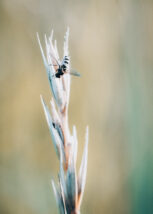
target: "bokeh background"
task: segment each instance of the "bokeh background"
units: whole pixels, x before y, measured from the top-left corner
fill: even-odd
[[[54,35],[58,42],[58,47],[62,57],[63,39],[67,26],[70,26],[70,53],[73,67],[82,74],[81,78],[72,78],[69,114],[70,128],[74,123],[77,127],[79,141],[78,168],[80,163],[84,142],[84,136],[86,124],[90,126],[89,160],[86,188],[81,209],[82,214],[153,214],[153,208],[153,0],[147,0],[83,0],[72,1],[66,0],[0,0],[0,122],[0,214],[41,214],[58,213],[50,181],[52,175],[56,180],[59,164],[51,140],[41,104],[39,95],[42,94],[48,104],[51,97],[49,86],[36,37],[38,31],[44,48],[44,34],[50,35],[50,30],[54,28]]]

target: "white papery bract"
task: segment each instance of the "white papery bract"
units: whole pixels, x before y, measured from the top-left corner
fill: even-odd
[[[69,57],[68,43],[69,33],[69,27],[64,38],[64,50],[63,59],[60,60],[57,48],[57,44],[56,39],[53,43],[53,30],[49,38],[45,35],[46,57],[44,53],[38,34],[37,35],[39,45],[44,64],[46,69],[49,82],[53,97],[50,103],[51,109],[51,113],[48,107],[41,96],[41,100],[53,143],[58,157],[60,162],[60,168],[58,177],[59,181],[58,187],[52,179],[52,185],[55,196],[59,209],[60,214],[80,214],[80,206],[82,199],[85,185],[87,168],[88,150],[88,128],[87,126],[86,134],[84,151],[78,176],[76,171],[77,151],[78,144],[76,127],[73,125],[73,134],[72,136],[69,129],[68,120],[68,109],[70,93],[70,84],[71,78],[69,73],[70,69],[70,62],[67,66],[68,71],[58,78],[56,78],[55,73],[57,72],[58,66],[62,63],[65,56]]]

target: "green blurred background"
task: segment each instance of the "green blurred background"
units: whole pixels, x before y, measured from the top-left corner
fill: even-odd
[[[44,33],[50,34],[51,29],[54,29],[54,35],[58,42],[58,47],[62,57],[63,45],[63,38],[68,25],[70,29],[70,53],[73,67],[82,74],[81,78],[72,78],[69,114],[70,128],[75,123],[77,127],[79,142],[78,167],[80,163],[84,142],[85,127],[87,123],[90,128],[89,159],[88,166],[87,182],[81,210],[83,214],[153,214],[153,208],[153,1],[145,0],[88,0],[67,1],[57,0],[0,0],[0,83],[1,87],[0,94],[0,189],[0,214],[41,214],[58,213],[50,182],[52,175],[56,180],[59,164],[51,140],[39,97],[41,93],[49,104],[51,94],[36,37],[38,31],[44,48]]]

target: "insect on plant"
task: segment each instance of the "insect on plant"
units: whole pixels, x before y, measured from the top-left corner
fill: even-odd
[[[68,56],[64,56],[63,61],[62,59],[62,63],[59,63],[58,60],[57,61],[54,57],[56,63],[58,63],[53,65],[51,63],[50,66],[56,66],[54,67],[58,66],[58,69],[57,67],[56,72],[53,76],[57,77],[55,78],[60,78],[62,76],[66,73],[71,74],[69,75],[78,76],[79,78],[80,74],[80,73],[74,70],[70,70],[69,67],[69,60],[70,60]]]
[[[39,45],[49,81],[51,90],[53,95],[53,98],[50,103],[51,105],[51,114],[48,107],[41,95],[41,100],[48,125],[56,152],[59,159],[59,163],[58,186],[52,179],[52,185],[59,211],[60,214],[80,214],[80,208],[83,196],[85,185],[87,169],[88,145],[88,126],[86,130],[85,145],[81,163],[79,171],[77,172],[76,168],[78,145],[77,134],[75,125],[73,128],[73,132],[71,133],[69,128],[68,117],[68,110],[70,93],[70,89],[71,77],[69,74],[76,76],[80,76],[79,72],[71,71],[70,66],[70,60],[68,46],[69,30],[68,28],[66,34],[64,38],[64,51],[63,58],[60,62],[56,43],[55,41],[53,45],[53,32],[49,38],[45,37],[45,39],[47,54],[45,58],[38,34],[37,35]]]

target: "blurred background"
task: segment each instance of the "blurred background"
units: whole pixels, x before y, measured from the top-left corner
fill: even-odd
[[[88,123],[90,130],[89,156],[87,180],[81,211],[84,214],[153,214],[153,208],[153,0],[131,0],[79,0],[75,1],[49,0],[0,0],[0,103],[0,214],[41,214],[58,213],[50,181],[52,175],[56,180],[59,164],[52,143],[41,104],[39,94],[43,95],[48,104],[51,96],[45,69],[42,60],[35,32],[39,32],[41,41],[44,48],[44,34],[50,35],[51,28],[55,30],[54,36],[57,40],[59,52],[63,57],[63,41],[66,28],[70,26],[70,38],[69,42],[72,67],[82,74],[81,78],[72,77],[69,119],[71,130],[74,123],[77,127],[79,143],[78,166],[79,167],[83,149],[85,128]]]

